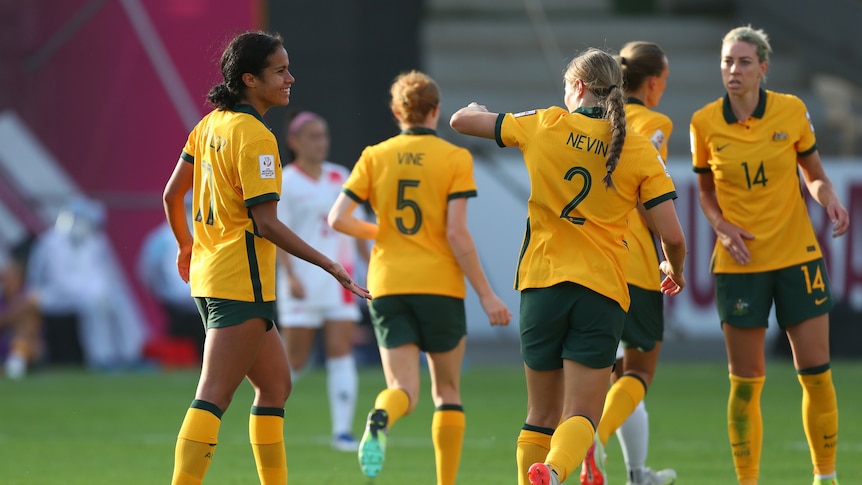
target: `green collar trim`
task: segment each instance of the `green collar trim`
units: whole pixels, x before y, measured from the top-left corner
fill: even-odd
[[[580,107],[571,112],[573,113],[582,114],[589,117],[599,119],[604,118],[605,114],[605,110],[603,108],[596,106],[589,107]]]
[[[411,135],[437,135],[436,130],[424,127],[412,127],[407,129],[402,130],[400,134]]]
[[[736,117],[733,112],[730,103],[729,94],[725,94],[723,102],[723,115],[725,120],[729,125],[740,121]],[[758,104],[751,116],[757,118],[762,119],[765,113],[765,108],[767,97],[767,93],[762,87],[759,91],[759,99]]]
[[[259,120],[268,130],[272,131],[272,130],[261,116],[251,105],[243,103],[237,103],[234,107],[233,111],[235,112],[248,114],[253,116]]]

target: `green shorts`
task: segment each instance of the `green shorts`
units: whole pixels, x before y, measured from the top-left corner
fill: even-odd
[[[664,321],[663,316],[663,294],[659,291],[648,290],[632,285],[628,285],[631,300],[631,304],[627,314],[621,340],[623,348],[634,348],[642,352],[648,352],[655,348],[657,342],[663,340]]]
[[[194,297],[195,302],[201,315],[205,330],[213,328],[222,328],[241,324],[252,318],[261,318],[267,322],[267,332],[274,327],[275,302],[250,302],[216,298]]]
[[[824,262],[822,258],[810,262],[766,272],[734,274],[723,273],[715,275],[716,280],[715,295],[720,321],[736,327],[745,328],[767,327],[770,310],[774,301],[778,324],[782,328],[828,313],[834,306]]]
[[[464,299],[440,295],[418,294],[378,296],[369,302],[370,314],[378,345],[384,348],[392,348],[414,342],[424,352],[445,352],[454,349],[467,333]]]
[[[533,370],[554,370],[562,367],[564,359],[570,359],[592,368],[612,367],[616,360],[616,352],[623,330],[626,314],[617,302],[576,283],[561,283],[548,288],[526,289],[521,292],[520,319],[521,355],[526,365]]]

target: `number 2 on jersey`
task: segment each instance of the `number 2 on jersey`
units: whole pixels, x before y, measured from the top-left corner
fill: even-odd
[[[571,216],[570,214],[587,196],[591,189],[592,179],[589,171],[583,167],[571,167],[564,176],[565,180],[571,181],[576,175],[580,175],[584,180],[583,186],[576,196],[563,208],[560,217],[567,220],[572,223],[578,225],[583,225],[587,218]]]

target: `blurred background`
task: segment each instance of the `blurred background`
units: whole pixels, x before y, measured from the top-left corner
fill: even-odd
[[[682,296],[667,301],[666,359],[723,358],[723,349],[708,266],[714,236],[699,209],[688,147],[688,122],[693,111],[724,94],[719,71],[720,40],[730,28],[744,24],[767,30],[774,48],[766,88],[801,96],[809,108],[826,168],[852,217],[850,234],[833,241],[821,208],[812,202],[810,214],[823,245],[837,307],[832,315],[833,355],[858,356],[862,351],[862,91],[862,37],[855,34],[862,11],[860,0],[787,1],[651,0],[341,0],[314,1],[217,0],[0,0],[0,266],[9,274],[3,284],[5,309],[40,284],[42,300],[57,289],[45,280],[58,277],[74,299],[92,302],[104,319],[86,324],[110,328],[118,351],[100,357],[95,366],[194,363],[193,348],[168,334],[172,312],[146,277],[145,243],[164,221],[160,195],[192,127],[209,109],[204,100],[209,88],[221,80],[217,61],[229,37],[246,30],[265,29],[283,34],[295,79],[289,108],[273,109],[265,117],[282,144],[287,113],[299,109],[315,111],[328,120],[332,138],[331,160],[351,168],[362,149],[398,132],[388,108],[388,85],[399,72],[416,68],[429,73],[442,87],[442,119],[473,100],[501,113],[562,104],[562,71],[569,59],[588,46],[616,51],[632,39],[658,42],[669,56],[670,79],[659,109],[674,121],[667,160],[680,196],[676,204],[689,242],[688,286]],[[499,149],[492,141],[463,138],[441,123],[439,134],[473,151],[479,197],[470,203],[470,225],[491,284],[514,310],[519,296],[511,287],[522,235],[529,188],[517,149]],[[517,319],[505,330],[489,327],[473,293],[467,296],[471,360],[518,362]],[[27,335],[41,346],[69,352],[67,363],[81,362],[81,349],[68,349],[70,325],[83,325],[58,296],[53,309],[37,311],[42,323]],[[14,331],[0,324],[0,358],[16,349]],[[58,249],[43,242],[53,233],[71,240],[71,249]],[[774,355],[788,355],[784,341],[773,325]]]

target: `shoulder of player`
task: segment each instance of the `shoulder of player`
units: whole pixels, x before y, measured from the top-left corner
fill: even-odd
[[[658,128],[662,128],[667,130],[672,129],[673,125],[671,118],[663,113],[638,105],[633,106],[641,108],[630,112],[628,106],[626,110],[627,124],[638,130],[643,127],[650,129]]]
[[[804,111],[808,110],[807,109],[804,102],[796,95],[788,93],[784,93],[767,90],[766,92],[767,98],[767,114],[769,113],[768,108],[773,107],[780,109],[798,109]]]
[[[694,112],[692,116],[692,121],[702,118],[708,118],[713,116],[717,113],[722,116],[723,102],[724,98],[720,97],[708,103],[699,109]]]
[[[648,137],[638,132],[631,130],[627,130],[623,150],[626,151],[642,150],[648,147],[652,147],[654,150],[654,146]]]
[[[275,136],[267,124],[259,118],[251,114],[243,112],[224,112],[228,114],[225,120],[227,135],[233,137],[240,136],[243,144],[249,144],[261,141],[267,141],[276,142]]]

